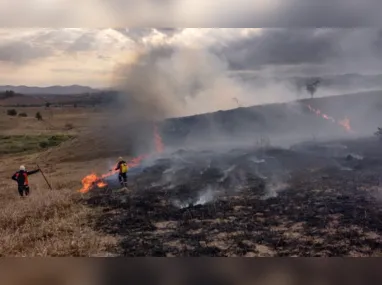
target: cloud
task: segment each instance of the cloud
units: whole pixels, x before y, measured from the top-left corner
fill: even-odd
[[[212,0],[208,1],[202,0],[143,0],[139,1],[125,0],[84,0],[80,1],[46,0],[12,1],[0,0],[0,25],[10,27],[63,27],[72,26],[93,28],[102,26],[107,27],[195,27],[227,27],[242,28],[250,26],[265,27],[345,27],[376,26],[382,23],[380,12],[382,8],[382,2],[378,0],[263,0],[252,1],[248,0]]]
[[[340,29],[342,28],[304,29],[257,29],[211,28],[199,29],[145,28],[93,29],[65,28],[63,29],[0,29],[0,60],[30,69],[44,68],[48,71],[60,70],[62,75],[66,69],[68,78],[72,76],[74,83],[87,76],[93,76],[92,69],[111,74],[114,66],[126,60],[137,51],[151,50],[154,55],[162,47],[196,49],[212,54],[227,64],[226,72],[253,80],[257,77],[311,76],[348,73],[373,74],[382,74],[380,62],[382,54],[382,30],[377,28]],[[68,70],[83,69],[84,65],[88,66],[86,72],[80,71],[84,76],[80,78]],[[103,83],[107,85],[108,76],[104,76]]]
[[[107,75],[108,73],[107,71],[99,69],[80,68],[52,68],[51,71],[57,73],[67,73],[88,74],[86,75],[92,74]]]
[[[0,43],[0,62],[10,63],[19,65],[28,63],[28,62],[50,56],[53,54],[53,50],[49,47],[45,47],[37,46],[27,42],[19,41]]]
[[[217,52],[221,54],[228,60],[232,69],[239,70],[253,70],[257,72],[287,74],[295,73],[308,75],[333,73],[382,73],[382,67],[379,63],[382,55],[381,50],[378,46],[381,40],[381,30],[376,28],[342,29],[330,29],[266,29],[260,34],[252,37],[240,39],[227,46],[222,49],[217,49]]]
[[[257,35],[253,37],[243,39],[233,43],[220,51],[229,61],[234,69],[255,69],[263,65],[275,65],[298,64],[309,63],[313,64],[322,63],[340,54],[337,44],[338,37],[338,32],[318,33],[314,30],[310,29],[298,29],[294,30],[282,29],[270,30],[264,31],[261,35]]]

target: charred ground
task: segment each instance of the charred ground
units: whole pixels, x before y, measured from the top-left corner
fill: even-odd
[[[382,170],[382,153],[380,140],[368,139],[322,143],[314,142],[295,145],[288,149],[275,148],[261,145],[243,149],[194,151],[190,150],[180,150],[163,156],[147,163],[142,171],[131,177],[129,191],[108,189],[94,190],[87,201],[88,206],[103,207],[103,212],[96,224],[97,230],[122,237],[118,248],[111,249],[116,255],[135,256],[377,256],[381,254],[382,208],[382,188],[380,184],[380,174]]]
[[[125,192],[114,187],[115,180],[111,179],[109,189],[95,189],[84,195],[78,192],[81,187],[81,179],[92,171],[101,174],[107,172],[118,156],[123,155],[126,159],[141,154],[134,146],[138,143],[144,150],[153,142],[152,123],[126,130],[116,123],[112,106],[102,108],[82,107],[16,107],[17,111],[28,113],[28,117],[9,117],[4,107],[0,113],[0,125],[7,136],[33,136],[69,134],[75,138],[41,152],[6,154],[1,155],[0,173],[2,177],[0,197],[3,202],[1,214],[3,222],[1,239],[3,256],[102,256],[111,254],[131,256],[269,256],[292,255],[305,256],[320,255],[329,256],[340,255],[361,256],[380,255],[381,231],[380,177],[382,161],[381,144],[377,139],[355,139],[360,135],[372,135],[382,123],[381,93],[341,96],[223,111],[210,114],[168,120],[158,126],[166,151],[156,157],[152,157],[130,172],[130,192]],[[55,189],[51,192],[40,174],[31,178],[32,199],[20,200],[10,176],[21,163],[32,169],[37,161]],[[348,116],[357,135],[348,133],[338,126],[310,112],[306,103],[338,119]],[[336,135],[348,138],[342,141],[322,142],[324,136],[332,138]],[[125,141],[132,136],[128,130],[136,129],[137,141]],[[38,121],[33,116],[39,110],[45,121]],[[303,144],[296,144],[302,137],[313,141]],[[74,127],[69,131],[64,128],[69,123]],[[285,138],[292,138],[293,143],[285,143]]]
[[[382,190],[380,175],[382,168],[382,142],[372,135],[382,118],[379,108],[381,104],[381,93],[375,92],[363,98],[351,95],[281,104],[242,108],[210,114],[168,120],[161,125],[161,133],[168,152],[143,163],[140,168],[131,172],[129,191],[115,189],[111,183],[108,189],[96,189],[89,194],[87,204],[92,207],[103,207],[103,212],[96,224],[97,230],[120,237],[118,248],[109,249],[118,255],[131,256],[380,256],[382,241]],[[307,104],[339,118],[348,116],[358,135],[351,134],[308,110]],[[361,139],[364,134],[369,134],[369,138]],[[304,138],[311,141],[301,143]],[[333,139],[324,141],[323,137]],[[316,134],[321,140],[315,139]]]

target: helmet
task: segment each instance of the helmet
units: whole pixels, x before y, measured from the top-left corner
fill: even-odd
[[[21,165],[20,168],[20,170],[25,171],[25,169],[26,169],[24,165]]]
[[[121,161],[124,159],[121,157],[119,157],[118,160]]]

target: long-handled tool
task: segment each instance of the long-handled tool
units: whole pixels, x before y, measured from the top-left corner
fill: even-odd
[[[50,184],[44,174],[42,170],[38,164],[37,165],[38,169],[39,168],[42,175],[48,186],[49,186],[50,190],[53,190]]]

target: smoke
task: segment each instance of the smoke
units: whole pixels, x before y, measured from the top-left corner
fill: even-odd
[[[149,141],[153,122],[173,117],[180,117],[213,112],[221,110],[226,110],[253,105],[286,101],[296,99],[295,86],[269,81],[263,81],[259,84],[247,81],[230,70],[230,66],[223,55],[218,55],[207,48],[193,48],[182,46],[161,45],[153,47],[147,47],[134,51],[129,54],[125,63],[117,66],[113,78],[113,88],[119,92],[118,105],[118,110],[112,115],[114,127],[117,123],[119,127],[114,128],[114,135],[121,136],[120,128],[130,135],[124,139],[131,141],[139,137]],[[210,131],[215,132],[218,139],[218,131],[213,120],[208,122]],[[134,144],[142,148],[142,141]]]
[[[271,183],[266,184],[265,193],[265,195],[261,198],[263,199],[276,198],[281,191],[284,191],[288,189],[288,187],[290,187],[288,183],[282,181],[282,180],[277,179],[274,181],[269,182]]]
[[[159,48],[149,49],[142,53],[137,54],[134,62],[119,66],[116,71],[116,88],[122,95],[121,100],[126,103],[128,119],[134,118],[158,120],[170,117],[185,116],[233,108],[238,106],[232,98],[242,101],[245,94],[245,88],[234,79],[228,76],[228,66],[225,61],[204,49],[178,48],[165,46]]]
[[[269,156],[270,147],[260,147],[212,150],[179,150],[175,152],[167,153],[147,167],[141,178],[146,181],[147,189],[165,189],[168,198],[172,205],[179,208],[208,204],[221,199],[225,200],[244,193],[254,195],[260,199],[265,199],[276,197],[280,192],[289,188],[290,173],[277,157]],[[280,149],[281,160],[284,152]]]
[[[179,117],[230,109],[239,107],[266,103],[272,103],[296,99],[296,88],[290,84],[269,79],[256,82],[250,81],[232,71],[230,65],[223,55],[215,52],[208,48],[196,48],[181,46],[162,45],[158,47],[146,47],[129,55],[129,60],[116,68],[114,76],[114,86],[121,94],[121,102],[128,106],[125,113],[130,117],[158,120],[170,117]]]
[[[124,150],[135,154],[146,153],[148,149],[152,149],[154,123],[168,118],[182,117],[256,105],[293,101],[299,97],[299,88],[293,80],[283,80],[275,77],[271,69],[261,76],[254,70],[248,72],[233,70],[229,58],[229,53],[219,52],[217,47],[204,47],[165,41],[161,44],[157,42],[144,43],[136,49],[128,53],[125,62],[116,66],[113,78],[113,88],[119,92],[118,102],[110,115],[110,121],[106,120],[107,128],[105,136],[128,145]],[[236,112],[218,113],[212,116],[204,116],[182,120],[168,121],[164,125],[164,131],[160,126],[159,131],[163,133],[165,144],[168,148],[169,136],[171,142],[176,138],[180,145],[195,146],[199,141],[213,145],[224,142],[233,146],[253,142],[253,138],[268,135],[280,145],[281,140],[311,136],[313,132],[319,136],[343,135],[336,130],[337,126],[318,118],[314,114],[307,112],[306,106],[286,105],[276,107],[266,106],[256,109],[243,109]],[[330,104],[322,103],[313,106],[334,117],[339,120],[349,116],[352,125],[355,112],[348,112],[341,102]],[[323,83],[327,81],[323,79],[308,82],[304,93],[307,98],[306,90],[314,96],[319,86],[321,97],[329,95],[329,88]],[[114,142],[110,147],[115,147]]]

